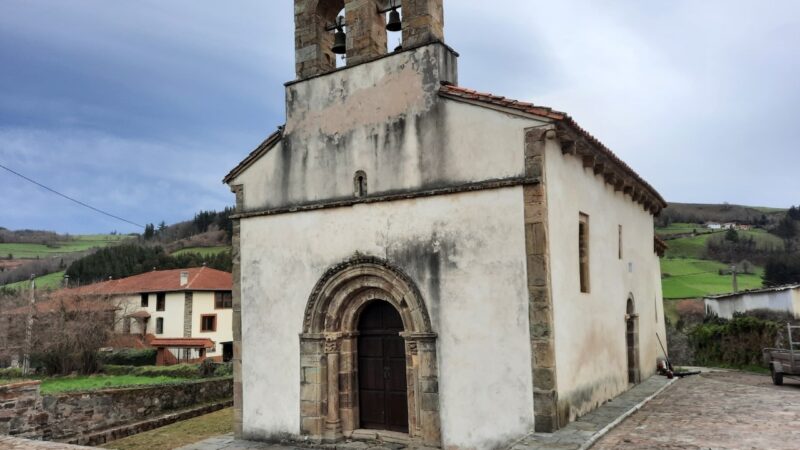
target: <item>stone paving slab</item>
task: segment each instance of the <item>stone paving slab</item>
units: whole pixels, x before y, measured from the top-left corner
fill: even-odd
[[[511,450],[581,450],[589,448],[602,436],[625,418],[638,410],[644,404],[672,384],[676,380],[670,380],[662,376],[653,376],[617,397],[554,433],[533,433],[509,446]]]
[[[0,436],[0,449],[5,450],[90,450],[92,448],[58,443],[54,442],[38,441],[17,438],[2,436]]]
[[[406,448],[404,445],[394,443],[382,442],[368,442],[355,441],[332,445],[310,446],[304,446],[285,444],[274,444],[241,440],[236,440],[232,434],[218,436],[193,444],[182,447],[175,450],[307,450],[311,448],[326,450],[400,450]]]
[[[587,448],[609,429],[628,415],[640,408],[643,402],[651,398],[671,384],[672,380],[659,376],[654,376],[590,413],[555,433],[550,434],[534,433],[513,444],[510,448],[514,450],[575,450]],[[176,450],[308,450],[299,446],[273,444],[236,440],[231,434],[208,439],[195,444],[182,447]],[[326,450],[399,450],[405,447],[398,444],[375,442],[370,443],[354,441],[346,443],[316,447]]]
[[[794,450],[800,448],[800,382],[789,379],[782,387],[773,386],[769,376],[730,371],[708,373],[684,378],[604,436],[594,445],[593,450],[636,450],[640,449],[665,450],[745,449]]]

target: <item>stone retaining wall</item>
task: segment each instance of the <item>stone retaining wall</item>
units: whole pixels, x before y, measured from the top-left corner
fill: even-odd
[[[23,437],[35,437],[42,436],[47,426],[48,416],[42,409],[42,400],[39,394],[40,381],[28,381],[11,384],[0,385],[0,435],[17,435]]]
[[[0,386],[0,435],[6,434],[45,440],[74,440],[81,436],[151,418],[182,409],[232,398],[233,388],[232,379],[202,380],[176,384],[67,393],[52,395],[39,395],[39,381]]]

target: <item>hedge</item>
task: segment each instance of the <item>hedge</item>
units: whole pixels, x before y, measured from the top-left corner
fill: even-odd
[[[101,363],[108,365],[141,366],[150,366],[156,364],[156,349],[123,349],[110,352],[100,354],[100,359]]]

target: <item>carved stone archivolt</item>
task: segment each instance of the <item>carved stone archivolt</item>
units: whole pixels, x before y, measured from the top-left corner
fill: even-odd
[[[390,303],[400,314],[405,328],[401,335],[406,341],[406,367],[408,387],[409,438],[427,446],[441,446],[438,392],[438,371],[436,353],[436,335],[432,330],[430,317],[419,291],[409,276],[386,261],[378,258],[356,255],[352,259],[328,269],[311,292],[305,312],[301,345],[301,433],[319,441],[332,442],[339,441],[360,427],[358,392],[358,322],[360,314],[369,303],[380,300]]]

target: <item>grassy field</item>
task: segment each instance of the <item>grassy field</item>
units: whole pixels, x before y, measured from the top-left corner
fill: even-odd
[[[229,246],[218,246],[216,247],[195,247],[185,248],[181,250],[175,252],[171,254],[177,256],[184,254],[191,253],[201,254],[199,255],[203,256],[211,256],[228,251],[231,249]]]
[[[104,444],[104,448],[119,450],[168,450],[195,443],[208,438],[233,432],[233,412],[230,407],[210,414],[183,421],[153,430]]]
[[[187,381],[186,379],[165,376],[149,377],[130,375],[97,375],[93,376],[87,376],[56,378],[49,378],[42,380],[41,389],[42,394],[50,394],[62,392],[92,390],[119,387],[125,387],[147,385],[168,384],[179,383]]]
[[[670,275],[662,279],[663,295],[665,299],[695,298],[711,294],[718,294],[732,291],[732,275],[719,275],[719,269],[726,269],[727,265],[719,262],[689,258],[662,258],[661,263],[662,273]],[[760,268],[755,275],[739,275],[738,280],[739,289],[744,290],[762,287],[761,276],[764,272]]]
[[[85,251],[95,247],[105,247],[129,238],[128,236],[122,235],[82,235],[80,236],[74,236],[73,240],[57,242],[50,246],[39,244],[0,243],[0,257],[6,257],[10,254],[16,259],[29,259],[44,258]]]
[[[671,258],[694,258],[699,259],[703,257],[705,252],[706,244],[709,239],[722,239],[724,235],[724,231],[723,233],[703,234],[692,237],[674,239],[666,241],[669,247],[666,253],[666,257]],[[740,238],[753,237],[758,248],[769,248],[782,249],[784,244],[780,238],[761,229],[755,229],[746,231],[737,231]]]
[[[37,289],[46,289],[48,290],[61,288],[65,272],[61,271],[38,277],[35,280]],[[30,284],[29,280],[10,284],[3,287],[13,289],[21,289],[28,288]]]
[[[666,227],[657,227],[655,230],[657,235],[662,236],[668,236],[677,234],[700,233],[714,232],[714,230],[707,229],[704,224],[690,223],[673,223]]]

